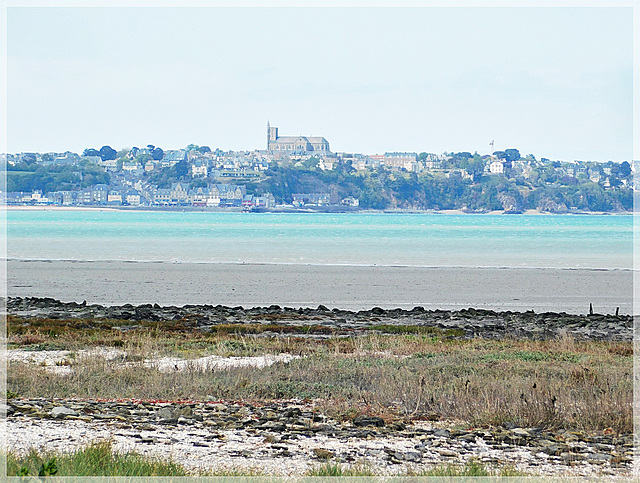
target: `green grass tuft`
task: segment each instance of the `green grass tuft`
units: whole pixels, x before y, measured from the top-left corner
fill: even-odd
[[[307,472],[307,476],[318,477],[360,477],[375,476],[375,474],[372,470],[365,466],[343,466],[337,463],[327,463],[311,469]]]
[[[118,454],[114,453],[110,442],[98,442],[69,454],[52,454],[31,449],[27,455],[18,456],[10,452],[7,456],[7,476],[14,476],[155,476],[188,476],[187,472],[182,466],[171,461],[163,461],[142,456],[136,453]]]

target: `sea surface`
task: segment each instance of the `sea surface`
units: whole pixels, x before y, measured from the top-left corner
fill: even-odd
[[[193,212],[32,210],[8,210],[7,215],[7,258],[15,260],[129,261],[149,262],[287,264],[434,267],[581,268],[604,269],[633,269],[633,215],[458,215],[436,214],[312,214]]]

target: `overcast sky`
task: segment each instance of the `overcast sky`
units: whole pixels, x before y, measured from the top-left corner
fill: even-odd
[[[381,153],[388,151],[444,152],[461,151],[488,153],[493,139],[496,151],[517,147],[522,153],[562,160],[631,160],[633,145],[633,13],[631,8],[564,7],[560,8],[309,8],[139,8],[8,7],[7,13],[8,151],[75,151],[109,145],[117,149],[152,144],[167,149],[181,148],[191,143],[224,149],[265,149],[267,120],[284,135],[323,135],[334,151]]]

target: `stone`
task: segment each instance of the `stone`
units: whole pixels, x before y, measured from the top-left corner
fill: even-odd
[[[72,409],[68,408],[64,406],[57,406],[52,409],[50,413],[51,417],[58,419],[63,419],[67,416],[79,416],[78,412]]]
[[[174,413],[171,409],[167,407],[164,407],[159,409],[156,413],[156,417],[159,419],[164,420],[173,420],[173,419],[177,420],[177,418],[174,414]]]
[[[599,453],[594,453],[596,454],[591,454],[586,457],[587,461],[592,464],[603,464],[612,460],[613,456],[609,454]]]
[[[438,452],[441,456],[450,457],[457,457],[458,455],[457,453],[451,450],[444,448],[443,449],[439,449]]]
[[[276,421],[268,421],[263,424],[259,426],[259,429],[266,429],[276,431],[282,431],[285,429],[285,425]]]
[[[361,415],[353,419],[353,425],[357,427],[373,426],[378,427],[384,427],[385,423],[383,419],[379,417]]]
[[[404,453],[404,460],[410,462],[420,462],[422,458],[422,453],[414,451],[409,451]]]
[[[193,418],[193,411],[191,407],[187,405],[184,406],[184,407],[177,411],[177,415],[185,418],[189,418],[189,419]]]

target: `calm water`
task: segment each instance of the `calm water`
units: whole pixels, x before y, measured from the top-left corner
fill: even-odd
[[[7,211],[8,257],[15,259],[40,260],[119,260],[220,263],[225,262],[316,264],[502,267],[611,268],[632,268],[633,238],[633,215],[545,216],[511,215],[375,214],[256,214],[200,212],[141,212],[88,210],[84,211]]]

